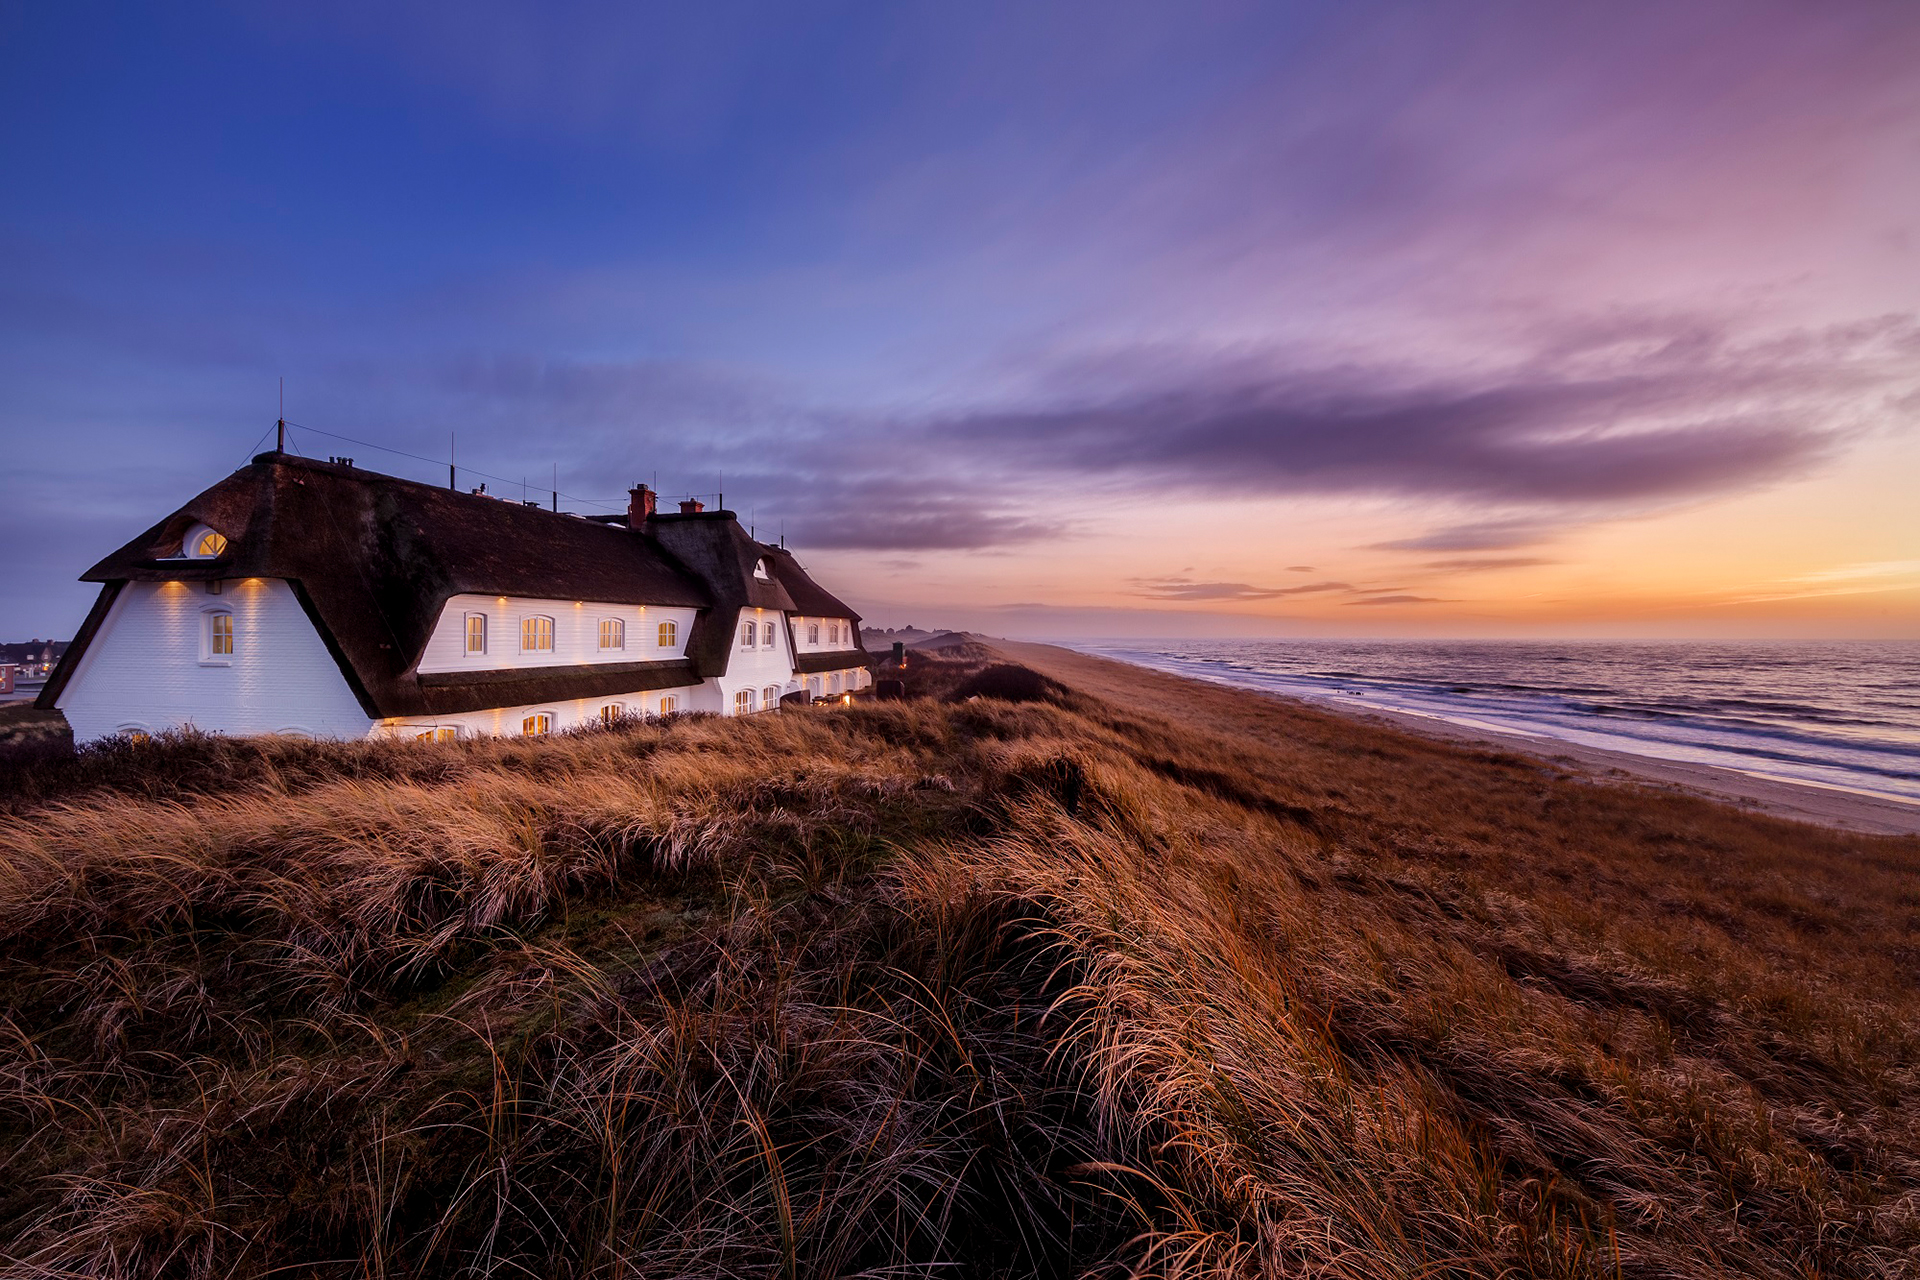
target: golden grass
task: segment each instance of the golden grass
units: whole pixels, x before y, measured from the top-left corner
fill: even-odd
[[[737,721],[689,719],[530,743],[320,745],[186,741],[101,753],[17,779],[0,837],[0,1257],[9,1275],[799,1275],[924,1272],[1380,1276],[1903,1276],[1920,1272],[1920,1125],[1915,1109],[1918,840],[1840,835],[1643,789],[1588,785],[1544,768],[1092,661],[1031,650],[1036,701],[885,704]]]

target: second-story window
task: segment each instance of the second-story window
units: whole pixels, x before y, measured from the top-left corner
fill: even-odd
[[[741,648],[754,648],[757,630],[755,622],[749,621],[743,623],[741,629]]]
[[[817,646],[820,642],[820,627],[818,622],[808,624],[807,640],[809,645]]]
[[[624,621],[617,619],[602,619],[599,625],[599,649],[604,650],[623,650],[625,646]]]
[[[659,647],[667,648],[674,647],[677,643],[677,623],[673,621],[663,621],[658,624],[657,633],[657,642]]]
[[[523,652],[551,652],[554,646],[554,621],[551,617],[535,616],[522,619],[521,640],[521,648]]]
[[[470,655],[485,654],[487,647],[487,621],[485,613],[468,613],[465,619],[465,652]]]
[[[762,625],[762,645],[772,648],[775,644],[775,625],[769,622]]]

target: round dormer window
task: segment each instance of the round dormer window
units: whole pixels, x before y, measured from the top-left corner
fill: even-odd
[[[182,553],[186,558],[207,559],[217,558],[226,551],[229,542],[224,535],[203,524],[197,524],[188,530],[182,545]]]

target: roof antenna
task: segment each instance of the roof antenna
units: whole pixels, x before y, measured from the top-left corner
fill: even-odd
[[[279,417],[276,424],[277,431],[276,440],[276,452],[285,453],[284,387],[284,379],[282,375],[279,379]]]
[[[551,509],[554,513],[558,513],[557,501],[558,497],[557,484],[557,462],[553,465],[554,481],[554,486],[552,492]]]
[[[457,492],[457,478],[455,462],[455,433],[450,430],[449,437],[449,489]]]

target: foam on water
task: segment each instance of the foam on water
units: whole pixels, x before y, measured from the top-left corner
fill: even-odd
[[[1429,717],[1457,726],[1571,743],[1668,760],[1717,766],[1759,776],[1920,805],[1920,642],[1724,643],[1656,642],[1416,642],[1285,640],[1091,642],[1075,646],[1087,652],[1230,685]]]

